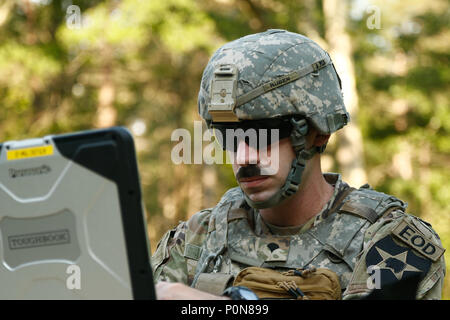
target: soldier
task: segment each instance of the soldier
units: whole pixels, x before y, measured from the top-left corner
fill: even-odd
[[[209,128],[214,128],[224,149],[228,151],[233,162],[233,170],[239,186],[226,192],[215,207],[198,212],[192,218],[166,233],[159,243],[152,260],[158,297],[162,299],[222,299],[224,288],[227,296],[237,299],[257,298],[240,286],[232,286],[233,280],[246,267],[259,267],[265,270],[307,270],[312,267],[330,270],[338,280],[340,298],[351,299],[364,297],[375,288],[414,276],[420,276],[416,299],[440,299],[445,272],[444,251],[438,236],[429,224],[405,212],[407,204],[393,196],[378,192],[366,185],[356,189],[345,183],[338,174],[322,173],[319,159],[331,134],[345,126],[350,119],[342,99],[340,79],[328,54],[311,40],[301,35],[282,30],[269,30],[264,32],[240,38],[223,46],[213,55],[204,71],[198,101],[199,112]],[[259,140],[265,138],[263,129],[278,129],[278,138],[271,136],[266,147],[253,143],[241,135],[234,135],[230,140],[226,129],[254,129]],[[278,165],[274,173],[268,173],[267,164],[272,162],[277,149]]]

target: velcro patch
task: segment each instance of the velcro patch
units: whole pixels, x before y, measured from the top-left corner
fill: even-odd
[[[398,239],[409,246],[422,255],[430,259],[435,262],[439,260],[439,259],[446,250],[428,239],[423,233],[419,231],[417,227],[412,224],[407,222],[404,217],[403,220],[391,231],[396,237]]]
[[[184,253],[184,257],[189,258],[194,260],[198,260],[200,257],[202,252],[202,248],[198,246],[187,243],[185,247]]]

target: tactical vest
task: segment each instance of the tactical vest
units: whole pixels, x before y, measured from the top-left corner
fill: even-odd
[[[358,189],[351,188],[344,198],[333,212],[328,212],[327,217],[322,221],[308,230],[299,234],[287,236],[269,235],[257,236],[248,215],[248,210],[241,207],[242,194],[239,188],[232,189],[233,195],[224,197],[212,211],[206,240],[201,248],[191,248],[186,244],[186,251],[194,249],[199,255],[192,287],[198,287],[198,281],[203,274],[216,273],[205,278],[210,280],[218,278],[222,275],[230,275],[234,276],[241,270],[249,266],[266,267],[282,270],[295,268],[320,267],[328,268],[335,272],[339,277],[342,290],[346,289],[359,254],[363,251],[364,234],[366,229],[383,215],[395,209],[405,210],[407,205],[402,201],[392,196],[362,187]]]

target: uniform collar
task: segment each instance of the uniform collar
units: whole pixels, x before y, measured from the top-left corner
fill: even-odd
[[[334,187],[334,191],[332,196],[330,199],[316,215],[311,218],[304,224],[298,226],[280,227],[272,225],[264,221],[258,210],[248,207],[248,216],[253,220],[254,224],[253,228],[256,235],[260,236],[265,235],[273,235],[288,236],[302,233],[324,221],[330,208],[332,208],[338,196],[347,185],[342,179],[340,174],[334,173],[324,173],[323,176],[328,183]],[[246,206],[245,200],[241,207]]]

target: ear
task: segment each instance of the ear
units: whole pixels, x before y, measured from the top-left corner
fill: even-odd
[[[317,134],[314,138],[313,146],[315,146],[319,147],[327,143],[330,137],[330,135],[327,135]]]

